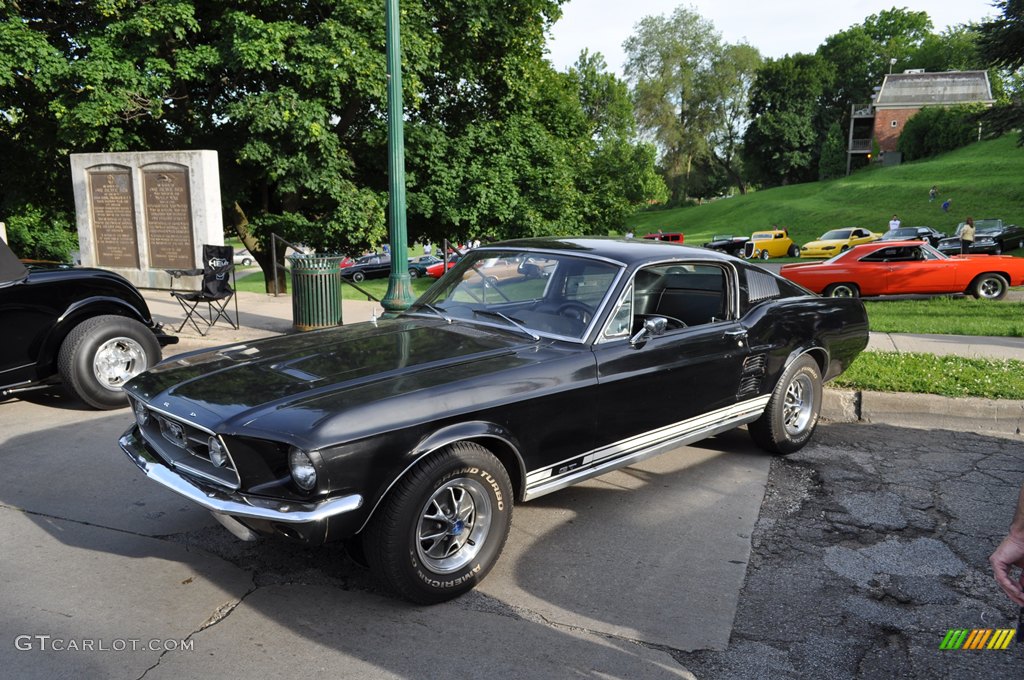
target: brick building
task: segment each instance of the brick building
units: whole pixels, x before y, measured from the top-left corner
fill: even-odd
[[[897,143],[907,121],[925,106],[949,106],[974,103],[990,106],[994,103],[987,71],[926,72],[917,70],[910,70],[904,73],[886,75],[871,104],[865,107],[852,106],[848,147],[848,171],[856,157],[866,158],[872,149],[872,140],[876,141],[880,151],[898,162]]]

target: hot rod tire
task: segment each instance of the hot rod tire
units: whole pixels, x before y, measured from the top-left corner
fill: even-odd
[[[512,513],[512,485],[502,464],[485,448],[471,442],[461,442],[449,446],[418,464],[396,484],[367,527],[363,541],[368,564],[389,588],[408,599],[421,604],[434,604],[454,598],[470,590],[486,576],[501,554],[509,532]]]
[[[751,437],[759,447],[771,453],[785,455],[801,449],[811,438],[818,420],[822,399],[822,381],[819,367],[813,359],[805,355],[796,360],[788,367],[779,381],[762,416],[748,426]]]
[[[58,354],[58,371],[64,384],[85,403],[97,409],[112,409],[125,406],[128,400],[121,388],[129,379],[159,362],[161,355],[160,345],[152,332],[141,323],[133,319],[114,315],[104,315],[85,320],[73,328],[63,342]]]

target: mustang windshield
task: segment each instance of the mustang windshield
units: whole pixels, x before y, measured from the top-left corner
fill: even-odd
[[[514,332],[579,340],[584,338],[605,302],[621,271],[621,267],[608,262],[565,253],[503,249],[477,249],[470,252],[433,287],[411,306],[408,313],[436,315],[441,314],[448,319],[498,326]]]

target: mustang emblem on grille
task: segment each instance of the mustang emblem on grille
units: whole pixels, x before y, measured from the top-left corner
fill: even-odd
[[[184,428],[179,424],[172,421],[164,421],[164,426],[161,431],[164,437],[176,445],[182,448],[187,448],[187,441]]]

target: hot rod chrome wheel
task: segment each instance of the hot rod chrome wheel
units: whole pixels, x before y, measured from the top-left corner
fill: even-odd
[[[812,417],[814,409],[814,393],[812,384],[809,376],[803,374],[796,377],[787,387],[783,407],[783,423],[788,435],[795,437],[800,435],[807,427]]]
[[[61,345],[58,355],[58,370],[62,380],[69,389],[84,402],[96,408],[105,409],[117,408],[127,404],[127,399],[122,390],[123,385],[134,376],[159,362],[161,355],[160,345],[152,331],[137,320],[114,315],[103,315],[84,320],[72,329]]]
[[[783,455],[797,451],[809,441],[816,427],[822,400],[822,384],[820,368],[812,357],[803,355],[792,362],[782,374],[761,417],[748,426],[749,433],[758,446],[769,452]]]
[[[475,479],[461,478],[447,483],[434,493],[421,511],[416,541],[419,558],[422,564],[432,571],[444,574],[459,570],[474,559],[487,539],[491,523],[491,506],[487,490]]]
[[[502,552],[511,525],[513,488],[505,467],[490,451],[473,442],[457,442],[427,456],[409,470],[399,479],[374,513],[362,535],[363,552],[369,565],[391,589],[410,600],[425,604],[438,603],[455,597],[471,589],[486,576]]]
[[[100,385],[112,391],[119,391],[128,380],[148,368],[148,360],[145,350],[140,343],[128,337],[115,337],[103,343],[97,350],[93,359],[93,372]]]

